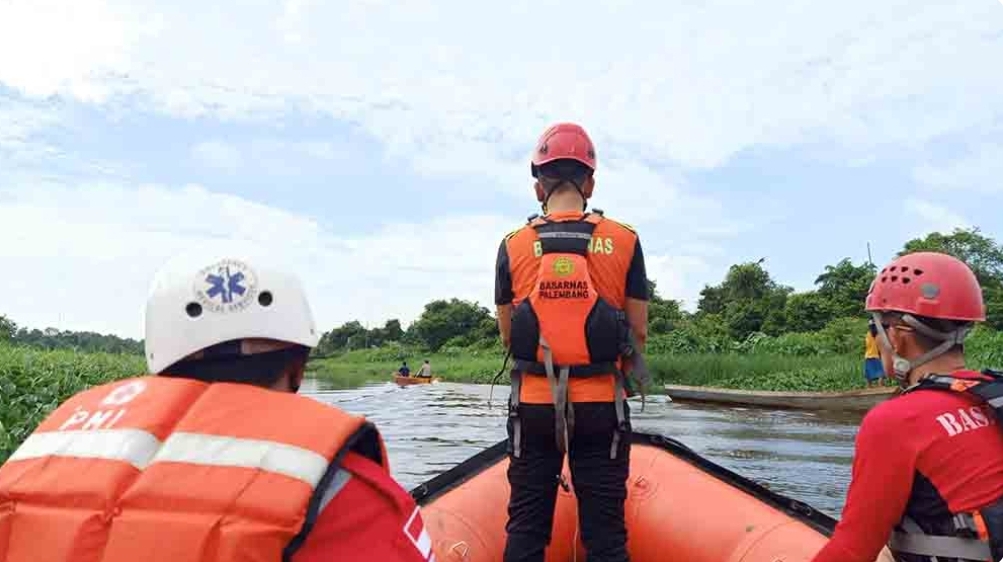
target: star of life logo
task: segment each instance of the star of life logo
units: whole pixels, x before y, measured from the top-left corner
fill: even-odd
[[[257,294],[257,277],[255,273],[246,263],[236,260],[227,259],[202,269],[197,276],[194,283],[196,296],[201,305],[208,311],[219,313],[228,313],[242,311],[250,305]]]

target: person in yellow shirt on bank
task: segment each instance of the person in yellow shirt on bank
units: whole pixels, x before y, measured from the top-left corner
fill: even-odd
[[[869,320],[869,329],[866,334],[865,339],[864,372],[868,387],[876,386],[880,386],[887,377],[884,372],[876,339],[872,334],[873,320]]]

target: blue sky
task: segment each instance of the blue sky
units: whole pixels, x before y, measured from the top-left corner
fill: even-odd
[[[677,5],[619,0],[566,9],[560,1],[516,1],[487,8],[458,0],[337,2],[264,0],[207,8],[204,3],[102,0],[0,1],[0,295],[0,310],[24,325],[102,331],[141,338],[143,301],[155,270],[172,255],[204,244],[249,241],[284,257],[305,280],[321,328],[356,319],[375,325],[392,316],[410,322],[430,299],[457,296],[491,306],[493,261],[499,238],[536,210],[526,159],[538,134],[553,121],[574,120],[586,126],[598,145],[599,167],[594,205],[640,229],[651,275],[665,294],[692,306],[702,285],[719,281],[731,263],[764,257],[777,280],[806,290],[824,266],[845,257],[863,261],[870,241],[875,261],[885,261],[909,238],[934,230],[974,225],[1003,240],[1003,73],[1003,4],[988,0],[949,3],[696,0]]]

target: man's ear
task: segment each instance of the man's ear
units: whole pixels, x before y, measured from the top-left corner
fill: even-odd
[[[288,373],[290,390],[294,393],[298,392],[305,374],[306,361],[302,362],[298,362],[293,366],[290,369]]]

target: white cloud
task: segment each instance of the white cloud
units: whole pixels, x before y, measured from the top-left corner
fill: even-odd
[[[699,293],[703,286],[701,282],[707,279],[712,269],[706,258],[698,254],[678,256],[658,255],[645,255],[646,266],[648,278],[656,280],[658,294],[663,298],[677,299],[682,301],[684,308],[694,312],[699,299]]]
[[[514,226],[508,219],[492,215],[442,217],[431,223],[390,223],[369,234],[350,238],[331,235],[313,219],[193,185],[178,189],[147,185],[135,189],[104,183],[72,188],[52,186],[27,190],[0,190],[0,262],[0,293],[13,296],[4,303],[4,313],[27,326],[93,330],[141,337],[141,312],[149,283],[157,269],[174,254],[210,243],[226,244],[228,240],[253,243],[281,255],[296,267],[310,294],[318,321],[324,330],[353,318],[375,326],[394,316],[408,323],[431,299],[456,297],[478,301],[493,310],[493,265],[501,237]],[[652,273],[659,275],[663,294],[682,291],[685,275],[701,268],[698,257],[671,258],[654,254],[648,257]]]
[[[67,93],[81,100],[94,101],[105,99],[111,92],[122,89],[128,78],[122,74],[130,68],[130,45],[157,28],[156,14],[131,12],[127,4],[94,0],[82,2],[64,2],[56,0],[11,0],[0,4],[0,82],[35,96],[43,97],[56,93]]]
[[[206,165],[211,167],[229,171],[235,171],[239,169],[242,160],[240,152],[234,147],[226,143],[219,141],[204,141],[195,145],[192,149],[192,155],[198,161]]]
[[[976,2],[959,9],[949,3],[918,4],[913,1],[822,3],[804,0],[773,3],[708,0],[673,6],[627,0],[570,12],[557,0],[519,0],[491,8],[458,0],[336,3],[288,0],[228,6],[146,0],[0,1],[0,84],[38,101],[58,96],[124,112],[151,109],[173,116],[272,124],[292,110],[342,121],[377,140],[387,158],[406,162],[422,175],[466,177],[480,189],[533,201],[526,157],[540,130],[555,120],[581,120],[597,140],[600,168],[594,205],[639,227],[651,271],[665,297],[693,299],[710,260],[722,257],[721,242],[756,226],[730,217],[720,201],[694,192],[682,175],[687,169],[718,166],[738,152],[810,143],[845,159],[875,158],[882,146],[915,147],[946,134],[961,134],[1003,117],[1003,101],[985,92],[1003,91],[1003,75],[990,71],[1003,54],[997,7]],[[99,328],[136,334],[139,308],[152,267],[176,249],[217,237],[242,236],[294,248],[300,263],[319,272],[313,284],[321,322],[413,316],[428,299],[455,295],[490,303],[490,271],[499,235],[516,225],[493,215],[480,216],[478,229],[462,217],[423,225],[393,225],[352,239],[336,238],[308,218],[199,188],[127,187],[132,178],[83,185],[67,171],[49,173],[46,164],[57,160],[87,177],[123,176],[103,163],[84,161],[36,137],[39,130],[59,123],[59,114],[43,105],[12,104],[0,93],[0,233],[19,244],[0,247],[1,267],[31,274],[0,277],[0,287],[27,295],[12,314],[22,322]],[[299,159],[335,162],[346,152],[324,138],[299,142],[206,138],[190,154],[207,166],[239,172],[242,163],[267,161],[269,169],[298,165]],[[943,168],[920,167],[916,178],[938,187],[988,185],[978,178],[999,177],[999,147]],[[964,224],[964,218],[926,201],[911,200],[907,207],[923,226]],[[553,35],[555,21],[576,31]],[[552,37],[550,41],[518,41],[525,35]],[[48,313],[66,311],[61,322]]]
[[[908,230],[910,237],[924,236],[933,231],[948,233],[957,228],[970,228],[970,222],[958,213],[944,206],[916,198],[908,198],[905,203],[906,210],[918,220],[908,223],[912,225]]]
[[[328,234],[312,219],[193,185],[175,190],[151,185],[133,189],[112,185],[87,185],[85,189],[58,187],[0,192],[0,261],[4,266],[0,289],[4,294],[20,296],[6,302],[4,312],[26,325],[92,329],[140,336],[140,312],[152,274],[170,256],[196,246],[233,240],[248,241],[282,254],[295,264],[314,298],[317,316],[323,325],[355,318],[373,323],[392,315],[405,316],[416,314],[430,294],[453,295],[484,300],[490,298],[490,280],[479,282],[490,271],[494,245],[487,236],[488,231],[503,232],[497,221],[480,239],[463,223],[447,222],[424,226],[402,225],[356,239],[341,239]]]
[[[806,0],[772,4],[718,0],[661,7],[637,0],[597,5],[570,14],[560,1],[513,2],[490,11],[458,0],[438,2],[324,4],[291,0],[226,8],[185,3],[82,0],[59,8],[24,2],[0,4],[0,54],[0,81],[39,96],[61,91],[89,101],[104,99],[116,92],[143,92],[160,109],[184,115],[214,114],[226,118],[263,119],[294,106],[351,120],[423,169],[424,158],[441,164],[447,155],[483,147],[498,156],[528,149],[538,131],[555,118],[582,119],[596,135],[602,159],[622,150],[692,166],[714,166],[741,150],[755,146],[787,146],[810,138],[829,138],[854,149],[889,144],[918,145],[932,138],[992,121],[1002,113],[999,99],[984,92],[1003,91],[1003,76],[988,69],[1003,56],[1003,40],[998,33],[998,9],[980,1],[959,9],[952,4],[905,1],[824,4]],[[520,41],[513,38],[551,30],[556,20],[587,40]]]
[[[928,164],[923,164],[914,170],[913,177],[919,183],[936,188],[966,189],[986,193],[1003,193],[1003,145],[990,143],[981,146],[975,151],[962,158],[940,166]]]
[[[247,162],[262,166],[272,172],[289,171],[302,171],[303,160],[318,162],[335,162],[348,163],[350,159],[350,149],[342,147],[333,142],[316,140],[306,141],[292,141],[258,138],[245,142],[227,142],[219,140],[209,140],[198,143],[191,148],[193,159],[207,166],[229,172],[239,172]]]

